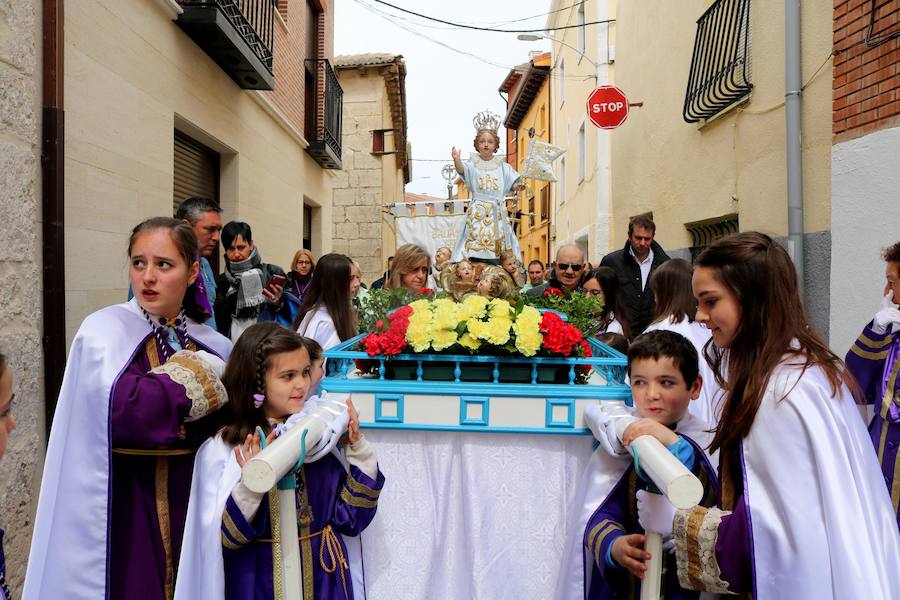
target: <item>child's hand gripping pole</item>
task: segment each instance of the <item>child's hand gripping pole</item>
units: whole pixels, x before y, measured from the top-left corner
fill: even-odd
[[[641,600],[658,600],[660,596],[662,569],[662,536],[671,534],[674,508],[691,508],[701,501],[703,494],[703,485],[656,437],[644,435],[635,439],[630,446],[634,459],[635,467],[647,475],[666,498],[659,497],[656,504],[666,503],[673,508],[672,512],[659,510],[655,512],[666,512],[658,527],[645,527],[645,539],[644,550],[651,555],[641,586]],[[615,429],[618,440],[623,441],[625,429],[636,420],[632,417],[620,417],[615,422]],[[659,496],[644,492],[649,496]],[[668,518],[668,528],[664,526]]]
[[[247,488],[258,493],[265,493],[277,486],[278,509],[280,519],[279,536],[282,554],[284,597],[289,600],[302,600],[302,565],[300,560],[295,489],[297,485],[296,474],[306,457],[307,449],[315,447],[329,431],[329,424],[339,418],[325,406],[320,406],[310,414],[298,420],[285,432],[263,448],[261,452],[246,463],[242,470],[242,481]]]

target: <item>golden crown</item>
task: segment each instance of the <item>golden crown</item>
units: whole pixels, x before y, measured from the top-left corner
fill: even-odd
[[[476,131],[483,130],[491,130],[495,132],[497,131],[501,123],[501,119],[499,115],[497,115],[489,110],[485,110],[476,114],[473,120],[473,124],[476,130]]]

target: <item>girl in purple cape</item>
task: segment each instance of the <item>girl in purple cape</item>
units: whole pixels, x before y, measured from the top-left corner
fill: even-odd
[[[892,509],[874,453],[850,392],[854,385],[841,360],[831,352],[808,323],[799,292],[795,268],[786,250],[767,235],[750,231],[720,239],[709,246],[696,260],[691,287],[698,302],[696,320],[710,328],[712,339],[705,352],[725,396],[710,451],[719,451],[719,496],[716,507],[675,510],[664,497],[650,495],[637,503],[641,526],[663,534],[674,532],[677,572],[682,587],[713,593],[731,593],[760,600],[896,598],[900,585],[900,543]]]
[[[226,404],[227,396],[219,378],[232,343],[203,323],[209,318],[209,304],[195,286],[199,272],[196,237],[190,226],[174,219],[159,216],[140,223],[131,233],[128,246],[130,284],[135,296],[130,302],[105,308],[85,318],[73,341],[50,434],[24,592],[28,599],[85,598],[167,599],[173,595],[195,453],[205,438],[207,416]]]
[[[12,389],[13,379],[13,373],[7,362],[7,357],[0,352],[0,460],[6,452],[8,436],[14,429],[16,424],[12,411],[12,404],[14,397]],[[6,570],[5,557],[2,544],[4,532],[0,528],[0,600],[12,600],[6,577]]]
[[[365,592],[354,588],[352,565],[343,536],[356,536],[371,523],[384,482],[374,451],[360,432],[357,413],[350,402],[339,406],[350,415],[332,439],[347,429],[344,456],[350,467],[346,470],[336,452],[316,450],[318,441],[296,475],[295,498],[299,536],[282,541],[278,525],[279,497],[275,489],[263,494],[253,492],[240,481],[242,466],[261,451],[262,437],[271,442],[278,433],[306,415],[307,396],[322,368],[312,363],[305,339],[291,330],[269,321],[251,326],[239,338],[222,377],[231,400],[225,427],[198,452],[176,599],[252,600],[281,598],[283,543],[300,544],[303,598],[321,600],[361,600]],[[320,399],[316,407],[336,403]]]

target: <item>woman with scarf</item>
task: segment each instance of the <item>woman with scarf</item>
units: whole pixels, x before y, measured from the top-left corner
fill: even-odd
[[[221,238],[225,253],[226,269],[218,278],[214,311],[218,331],[235,342],[246,329],[259,321],[271,321],[280,318],[290,321],[290,307],[282,301],[285,277],[283,270],[278,266],[262,262],[258,249],[253,243],[251,229],[248,223],[233,221],[226,224],[222,229]],[[281,282],[273,281],[273,277],[281,278]]]

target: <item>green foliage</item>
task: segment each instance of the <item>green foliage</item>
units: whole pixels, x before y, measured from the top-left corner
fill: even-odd
[[[539,309],[551,309],[566,315],[569,323],[573,325],[580,330],[585,338],[593,336],[604,326],[600,323],[600,316],[604,307],[604,302],[601,296],[592,296],[579,292],[560,291],[555,288],[548,288],[548,293],[541,296],[529,296],[521,293],[516,300],[517,308],[521,311],[521,306],[526,304]],[[550,290],[555,290],[559,293],[550,292]]]

